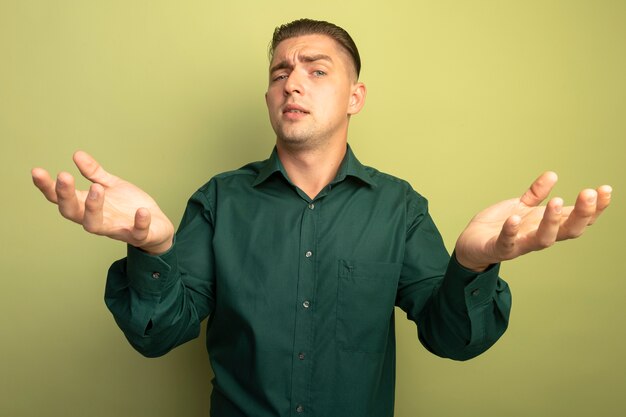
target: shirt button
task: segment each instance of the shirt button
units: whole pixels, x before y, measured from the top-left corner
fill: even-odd
[[[301,360],[304,360],[305,358],[305,353],[302,352],[298,354],[298,358]]]
[[[475,297],[479,295],[480,295],[480,289],[476,289],[472,291],[471,294],[471,295]]]
[[[308,208],[312,210],[315,208],[315,205],[312,203],[308,205]]]
[[[310,306],[310,301],[306,300],[305,300],[302,305],[303,305],[304,308],[309,308]]]
[[[308,258],[312,256],[313,255],[312,251],[307,251],[305,254],[306,257]]]
[[[304,407],[302,405],[298,405],[296,408],[296,412],[299,413],[305,412],[304,411]]]
[[[160,278],[160,272],[153,272],[152,274],[152,278],[156,280]]]

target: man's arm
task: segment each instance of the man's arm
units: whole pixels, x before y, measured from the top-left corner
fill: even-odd
[[[152,198],[136,186],[107,172],[90,156],[83,152],[76,152],[73,159],[83,176],[93,183],[88,191],[75,190],[73,177],[67,172],[60,173],[55,183],[45,169],[37,168],[32,170],[33,182],[50,202],[57,204],[62,216],[83,226],[86,231],[128,243],[128,257],[114,263],[109,270],[104,300],[129,341],[138,351],[147,356],[160,356],[176,346],[198,335],[200,323],[209,313],[213,303],[211,234],[212,230],[208,214],[208,203],[201,193],[196,193],[189,203],[174,245],[174,227]]]
[[[155,256],[128,245],[128,257],[114,263],[109,270],[105,293],[105,302],[128,340],[135,349],[145,356],[151,357],[160,356],[177,346],[198,336],[201,322],[213,311],[215,303],[214,272],[214,254],[212,249],[213,229],[212,217],[208,201],[203,191],[198,191],[191,197],[176,235],[175,242],[168,252]]]
[[[504,260],[515,258],[531,251],[543,249],[557,241],[579,237],[588,225],[592,224],[610,203],[611,186],[602,186],[595,190],[582,190],[574,207],[564,207],[561,198],[553,198],[546,207],[539,207],[540,202],[546,198],[556,181],[556,174],[549,172],[539,177],[521,198],[509,200],[494,205],[475,216],[458,240],[454,255],[448,257],[438,232],[424,204],[408,234],[404,267],[398,291],[397,305],[407,312],[408,317],[417,322],[420,340],[425,347],[437,355],[462,360],[476,356],[491,346],[503,333],[507,327],[511,303],[511,295],[508,285],[498,277],[499,263]],[[442,280],[441,273],[446,270]]]
[[[497,341],[507,328],[511,302],[511,295],[508,285],[498,276],[499,268],[497,264],[480,273],[466,269],[457,262],[454,255],[450,256],[446,250],[441,236],[428,212],[426,200],[411,194],[408,212],[411,220],[406,237],[406,245],[403,267],[398,287],[396,304],[406,312],[408,318],[416,322],[419,339],[423,346],[436,355],[457,360],[466,360],[476,356],[485,351]]]

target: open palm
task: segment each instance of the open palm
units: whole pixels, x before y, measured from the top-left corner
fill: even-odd
[[[587,189],[580,192],[574,206],[564,206],[561,198],[552,198],[545,207],[538,204],[545,200],[557,181],[557,175],[552,172],[546,172],[536,179],[522,197],[503,201],[491,206],[477,214],[470,222],[457,241],[455,252],[458,261],[468,268],[479,271],[491,264],[518,257],[529,252],[547,248],[557,241],[579,237],[588,225],[592,224],[610,203],[611,187],[604,185],[595,190]]]
[[[156,203],[147,193],[130,183],[105,171],[96,160],[86,153],[79,151],[74,154],[74,161],[83,176],[93,183],[88,191],[76,190],[74,179],[69,173],[61,172],[54,182],[46,170],[39,168],[32,169],[33,181],[48,200],[58,205],[60,213],[66,218],[82,225],[88,232],[123,241],[152,253],[163,253],[171,246],[175,228]]]

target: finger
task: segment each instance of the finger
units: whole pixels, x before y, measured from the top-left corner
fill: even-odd
[[[47,171],[41,168],[35,168],[31,170],[31,174],[34,185],[41,191],[47,200],[53,203],[57,204],[57,197],[55,189],[56,184],[55,183]]]
[[[141,242],[148,238],[149,229],[151,221],[151,215],[149,210],[145,208],[139,208],[135,214],[134,224],[133,228],[131,232],[132,237],[138,242]]]
[[[596,220],[609,205],[611,200],[612,188],[608,185],[603,185],[597,189],[597,196],[596,211],[589,223],[589,225],[593,224]]]
[[[63,217],[79,223],[81,223],[83,215],[84,207],[78,200],[76,193],[74,182],[74,178],[69,173],[61,172],[57,177],[55,189],[57,197],[57,203],[59,207],[59,210]]]
[[[584,231],[586,227],[591,221],[596,210],[597,198],[598,193],[594,190],[590,189],[586,189],[579,193],[574,208],[560,228],[558,233],[557,240],[561,240],[575,238],[581,235]]]
[[[560,198],[552,198],[547,206],[541,221],[536,231],[534,238],[534,250],[546,248],[554,244],[557,238],[561,222],[562,217],[563,200]]]
[[[103,219],[103,208],[105,196],[104,195],[104,190],[102,186],[94,183],[90,188],[85,201],[85,206],[83,219],[82,223],[85,230],[91,233],[98,234],[102,233]]]
[[[105,186],[110,186],[118,178],[105,171],[99,163],[92,157],[84,151],[78,151],[73,154],[73,159],[76,165],[83,176],[93,182],[101,184]]]
[[[541,175],[532,183],[530,187],[523,195],[520,200],[524,204],[528,206],[537,206],[548,196],[558,179],[557,174],[551,171],[547,171]]]
[[[496,241],[496,246],[497,258],[503,260],[510,259],[515,256],[517,237],[518,236],[521,219],[518,215],[513,215],[506,220]]]

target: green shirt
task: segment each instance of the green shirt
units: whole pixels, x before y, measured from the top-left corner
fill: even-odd
[[[129,246],[128,257],[111,265],[104,299],[131,344],[145,356],[160,356],[180,344],[198,336],[201,321],[208,316],[207,346],[214,374],[210,415],[218,417],[310,416],[325,417],[393,416],[395,372],[394,304],[406,312],[408,318],[416,322],[421,343],[434,354],[458,360],[470,359],[488,349],[506,329],[512,299],[506,283],[497,277],[498,264],[479,275],[463,268],[448,254],[427,209],[427,201],[402,180],[361,165],[349,148],[335,179],[312,199],[290,182],[275,150],[269,159],[214,177],[191,197],[171,250],[160,256],[151,256]]]

